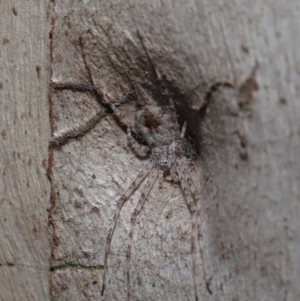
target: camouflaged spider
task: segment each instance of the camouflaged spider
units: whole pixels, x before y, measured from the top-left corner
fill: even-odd
[[[107,266],[107,262],[111,243],[118,219],[123,206],[137,188],[146,180],[141,196],[131,217],[130,240],[127,251],[127,287],[128,301],[130,298],[130,272],[129,265],[134,226],[135,226],[139,215],[155,182],[159,178],[162,185],[164,175],[170,175],[174,181],[179,181],[181,185],[187,204],[188,209],[191,213],[193,222],[192,239],[193,273],[195,296],[197,301],[197,295],[195,275],[196,271],[195,260],[194,256],[196,228],[196,204],[199,196],[190,174],[187,159],[185,155],[185,151],[186,141],[184,137],[186,126],[185,122],[180,132],[176,116],[174,104],[171,98],[169,98],[169,106],[165,107],[160,106],[146,91],[140,84],[135,84],[135,89],[140,107],[135,113],[134,128],[127,128],[128,143],[137,156],[142,157],[150,156],[150,162],[138,175],[128,188],[122,195],[117,204],[117,208],[113,218],[112,225],[107,236],[106,246],[104,260],[103,285],[101,294],[104,295]],[[139,136],[145,141],[147,145],[141,145],[131,136],[131,130]],[[116,116],[119,114],[116,108],[113,106]],[[110,100],[104,96],[106,102],[111,104]]]
[[[101,97],[103,103],[111,109],[116,117],[127,129],[127,135],[129,144],[134,153],[140,157],[150,157],[150,163],[138,174],[136,178],[125,191],[118,200],[116,211],[113,218],[111,227],[107,236],[104,259],[104,264],[102,288],[101,295],[104,295],[109,252],[111,243],[118,220],[123,206],[133,193],[145,181],[141,195],[132,215],[130,228],[128,249],[127,250],[127,292],[128,300],[130,300],[130,268],[129,264],[131,256],[131,250],[133,235],[133,231],[143,207],[152,188],[158,178],[161,186],[164,176],[169,175],[175,182],[179,182],[183,191],[187,206],[192,218],[192,237],[191,241],[192,265],[193,281],[195,300],[198,300],[196,277],[196,261],[195,246],[199,225],[196,224],[197,212],[197,204],[199,204],[199,194],[193,181],[190,172],[187,156],[189,152],[189,144],[184,137],[186,128],[186,123],[184,123],[181,131],[178,123],[174,103],[170,96],[168,105],[162,105],[155,101],[147,91],[141,85],[136,83],[134,86],[139,106],[135,113],[134,120],[130,120],[123,117],[116,105],[117,102],[112,102],[107,95],[103,93],[97,85],[97,79],[94,74],[93,69],[94,68],[89,56],[85,54],[84,47],[82,47],[82,54],[93,85],[68,83],[54,84],[56,90],[67,89],[83,91],[87,90],[94,92]],[[100,112],[85,125],[81,128],[67,133],[61,137],[54,138],[49,142],[49,147],[56,147],[64,143],[74,136],[79,136],[88,131],[97,124],[104,114]],[[132,131],[146,143],[146,145],[139,144],[132,136]],[[208,284],[206,274],[204,270],[204,279]],[[202,247],[200,247],[201,256],[203,261]],[[81,42],[84,44],[84,38]]]

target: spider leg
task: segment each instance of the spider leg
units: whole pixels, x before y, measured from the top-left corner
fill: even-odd
[[[137,32],[138,37],[140,40],[142,46],[151,65],[155,75],[158,81],[160,81],[165,89],[165,92],[168,96],[169,94],[169,92],[166,86],[163,82],[163,75],[155,66],[153,58],[150,52],[147,47],[145,39],[139,30]],[[171,96],[169,96],[169,107],[170,107],[172,112],[173,112],[173,120],[175,124],[179,124],[177,122],[175,105],[173,100]]]
[[[192,234],[192,251],[195,250],[195,242],[197,231],[197,229],[202,236],[201,225],[196,221],[198,221],[197,217],[198,213],[197,205],[200,204],[200,196],[192,179],[188,166],[187,159],[184,157],[179,160],[177,167],[177,172],[181,182],[186,187],[182,189],[187,191],[194,201],[195,211],[192,215],[192,224],[193,222],[192,229],[193,227]],[[207,276],[205,265],[205,261],[204,252],[201,244],[199,248],[202,264],[204,281],[205,281],[207,291],[212,294],[210,286],[211,281]],[[195,294],[197,290],[195,281],[196,279],[196,269],[195,260],[196,260],[194,252],[192,254],[193,262],[194,286]],[[197,294],[196,299],[197,301]]]
[[[140,185],[151,171],[153,169],[153,165],[152,162],[145,167],[138,175],[134,181],[133,181],[129,187],[123,194],[120,198],[117,204],[117,208],[113,218],[112,225],[112,226],[109,231],[107,236],[105,253],[104,257],[104,261],[103,278],[101,295],[103,295],[105,290],[105,285],[107,266],[107,261],[109,253],[110,246],[112,239],[116,226],[122,207],[132,194]]]
[[[137,83],[134,85],[138,101],[140,105],[144,106],[148,105],[155,104],[154,100],[152,98],[140,84]]]
[[[167,94],[169,95],[168,99],[169,103],[169,107],[171,112],[171,117],[172,117],[175,128],[176,133],[177,132],[180,132],[179,126],[177,118],[176,110],[174,101],[172,97],[170,96],[169,91],[166,87],[165,89],[166,93]],[[182,137],[184,136],[179,136]]]
[[[147,181],[145,184],[144,191],[143,191],[134,211],[131,218],[131,224],[129,238],[129,242],[127,252],[127,291],[128,301],[130,300],[130,266],[131,250],[133,235],[134,228],[136,224],[137,220],[138,217],[145,203],[150,192],[158,177],[158,171],[154,168],[151,172]]]
[[[69,140],[73,139],[77,139],[83,136],[91,130],[105,117],[107,113],[106,110],[103,110],[98,112],[95,116],[90,119],[85,123],[76,128],[68,130],[58,136],[54,137],[53,136],[49,142],[49,149],[53,148],[57,148],[62,146],[66,144]]]
[[[55,91],[56,90],[68,90],[84,92],[96,92],[96,91],[95,87],[88,83],[77,83],[65,82],[61,83],[53,82],[51,84]]]
[[[187,168],[186,158],[184,157],[178,160],[176,167],[176,172],[182,188],[185,198],[186,198],[187,206],[192,216],[194,212],[196,212],[196,200],[191,192],[190,187],[188,176],[189,173]]]
[[[185,134],[187,123],[185,120],[182,128],[180,137],[183,138]]]
[[[102,92],[100,95],[99,94],[100,87],[96,87],[89,83],[83,83],[63,82],[51,82],[51,87],[55,90],[67,90],[83,92],[91,92],[99,96],[104,97],[103,96]],[[116,108],[116,106],[120,106],[121,105],[129,99],[133,95],[133,91],[118,100],[114,100],[114,104],[116,104],[112,107]],[[107,100],[104,100],[106,104],[110,106],[111,101],[109,99],[105,99]]]
[[[93,70],[92,63],[88,55],[85,53],[84,48],[84,40],[81,36],[80,41],[81,48],[83,59],[84,61],[91,80],[93,89],[102,99],[105,105],[109,106],[112,110],[120,122],[121,121],[126,127],[130,127],[131,122],[126,118],[122,117],[120,112],[113,102],[110,99],[107,95],[103,93],[99,86],[95,84],[97,79],[95,78],[94,78],[92,70]]]
[[[145,40],[140,31],[138,30],[137,29],[137,34],[139,39],[140,39],[142,46],[146,54],[149,61],[152,66],[154,72],[157,79],[160,80],[162,79],[162,75],[161,74],[154,65],[152,56],[148,50],[147,46],[146,48]]]
[[[127,134],[128,142],[131,148],[137,156],[143,158],[148,156],[150,150],[149,150],[148,146],[142,145],[137,142],[132,136],[131,133],[131,131],[128,127],[127,129]]]
[[[163,179],[164,181],[163,174],[164,176],[163,170],[159,170],[159,189],[162,189],[163,187]]]
[[[176,168],[177,174],[186,200],[187,206],[192,216],[192,225],[191,244],[192,266],[193,281],[195,298],[196,301],[198,300],[197,284],[196,279],[196,255],[195,251],[197,228],[197,222],[196,200],[193,196],[190,189],[188,181],[188,171],[187,167],[185,163],[187,158],[183,157],[185,158],[181,158],[177,164]]]
[[[82,51],[84,60],[91,78],[91,80],[94,86],[96,92],[102,99],[105,105],[108,105],[112,110],[117,117],[120,118],[120,112],[114,104],[107,95],[103,94],[102,90],[98,87],[95,86],[95,82],[92,73],[92,69],[91,64],[88,57],[84,53],[84,51]]]

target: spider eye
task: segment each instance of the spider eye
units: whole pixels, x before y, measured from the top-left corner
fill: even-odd
[[[160,163],[161,166],[164,167],[168,166],[168,162],[165,158],[165,160],[162,160]]]

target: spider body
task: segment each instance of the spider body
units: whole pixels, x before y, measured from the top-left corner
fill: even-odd
[[[161,187],[163,180],[163,176],[170,175],[173,180],[180,182],[188,208],[192,216],[193,229],[192,238],[193,274],[195,293],[195,299],[198,299],[197,295],[195,277],[195,260],[194,256],[196,223],[195,219],[196,213],[196,203],[199,198],[197,190],[192,180],[189,170],[186,155],[185,157],[184,147],[187,143],[184,137],[186,126],[185,122],[180,133],[177,121],[175,107],[171,98],[169,98],[169,106],[160,106],[146,91],[140,84],[136,84],[135,89],[139,106],[135,114],[134,120],[132,128],[128,126],[127,131],[128,141],[130,146],[136,155],[140,157],[150,157],[150,163],[142,170],[131,184],[127,190],[123,193],[118,202],[116,212],[113,218],[112,225],[108,233],[104,258],[104,266],[102,296],[104,293],[108,258],[110,246],[120,213],[123,206],[137,188],[145,181],[142,193],[131,218],[131,226],[129,236],[130,239],[127,251],[127,288],[128,300],[130,300],[130,266],[131,250],[133,235],[133,231],[140,213],[155,182],[159,178]],[[132,130],[144,141],[146,145],[139,144],[131,135]],[[114,110],[116,116],[120,115],[114,106],[110,106]],[[108,97],[104,96],[107,103],[111,103]]]

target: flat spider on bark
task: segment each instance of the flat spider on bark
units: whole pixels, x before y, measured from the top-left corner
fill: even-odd
[[[131,218],[131,223],[129,236],[130,240],[127,251],[127,295],[129,301],[131,292],[130,287],[130,263],[133,232],[139,215],[155,182],[158,178],[161,186],[164,176],[170,176],[175,182],[179,182],[183,191],[187,206],[192,218],[191,248],[192,260],[192,269],[195,300],[198,300],[196,277],[196,264],[195,243],[199,225],[196,225],[197,205],[200,197],[190,173],[187,156],[193,152],[189,144],[184,137],[186,128],[186,122],[180,130],[180,128],[177,120],[175,108],[172,98],[170,96],[168,105],[162,105],[155,101],[149,93],[139,84],[135,84],[134,87],[138,102],[138,107],[134,116],[134,120],[130,120],[123,117],[113,101],[97,87],[97,78],[94,78],[93,66],[88,55],[87,56],[82,48],[83,57],[90,75],[93,85],[66,83],[53,83],[55,89],[87,90],[92,91],[99,95],[103,103],[113,111],[115,116],[127,129],[127,135],[129,144],[131,148],[138,157],[149,157],[151,162],[138,174],[136,178],[125,191],[121,196],[117,203],[117,207],[112,221],[112,225],[107,236],[104,259],[104,266],[102,288],[101,295],[104,295],[106,284],[106,275],[108,267],[108,259],[111,243],[118,220],[123,206],[133,193],[145,181],[141,195]],[[59,137],[53,138],[49,144],[49,148],[58,147],[66,143],[69,139],[83,135],[96,125],[104,116],[105,112],[99,112],[96,116],[92,118],[86,125],[81,128],[70,131]],[[146,143],[143,145],[133,138],[132,133],[133,132]],[[204,279],[209,290],[206,274],[203,266]],[[203,261],[202,247],[200,247],[201,256]]]

